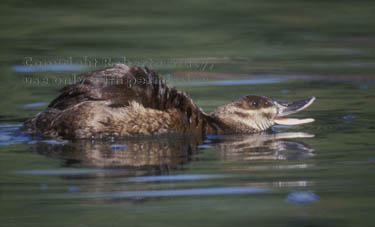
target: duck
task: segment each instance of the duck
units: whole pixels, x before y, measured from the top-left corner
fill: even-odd
[[[185,135],[250,134],[264,131],[276,124],[281,125],[298,125],[313,122],[313,118],[300,119],[287,117],[290,115],[299,112],[312,104],[316,98],[310,97],[295,101],[279,101],[260,95],[250,94],[218,107],[210,113],[206,113],[194,103],[192,99],[184,92],[170,85],[154,71],[146,67],[130,66],[123,64],[115,64],[106,68],[83,73],[78,76],[79,80],[62,88],[59,95],[41,112],[24,122],[20,130],[31,135],[54,138],[73,139],[121,137],[158,136],[169,134]]]

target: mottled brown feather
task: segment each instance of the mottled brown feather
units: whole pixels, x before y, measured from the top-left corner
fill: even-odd
[[[147,68],[131,67],[121,64],[117,64],[111,67],[86,73],[79,75],[81,82],[61,88],[60,95],[49,104],[48,108],[25,123],[22,130],[32,134],[51,137],[74,138],[100,138],[110,136],[130,136],[157,135],[169,133],[185,134],[190,133],[194,134],[217,133],[221,130],[213,118],[207,115],[197,106],[187,94],[169,85],[154,72]]]

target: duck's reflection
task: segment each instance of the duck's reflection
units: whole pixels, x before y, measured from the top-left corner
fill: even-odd
[[[305,133],[295,132],[268,134],[267,133],[250,135],[234,136],[227,136],[213,140],[215,149],[220,155],[220,159],[225,160],[239,161],[254,160],[298,160],[310,157],[314,155],[314,150],[304,143],[295,139],[300,138],[307,138],[314,137],[314,135]]]
[[[35,145],[33,150],[47,156],[57,158],[63,160],[64,166],[85,167],[112,168],[117,168],[122,167],[127,168],[149,170],[153,169],[163,171],[172,168],[180,168],[186,163],[190,162],[194,159],[194,155],[197,151],[199,144],[202,144],[202,139],[198,137],[169,137],[165,138],[136,139],[105,141],[101,141],[81,140],[61,145],[40,142]]]
[[[248,135],[231,135],[210,137],[206,138],[196,137],[173,137],[146,139],[117,140],[113,141],[99,141],[83,140],[62,144],[39,142],[32,146],[34,151],[41,154],[63,160],[64,165],[78,167],[120,168],[127,168],[149,170],[166,170],[180,168],[185,164],[198,159],[197,153],[205,151],[201,149],[209,147],[217,152],[221,160],[233,160],[246,161],[255,160],[286,159],[286,160],[307,158],[313,155],[313,149],[297,139],[313,137],[313,135],[305,133],[293,133],[289,132],[272,134],[267,133]]]

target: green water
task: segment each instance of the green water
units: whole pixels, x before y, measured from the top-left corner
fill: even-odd
[[[375,56],[374,3],[370,1],[253,1],[175,1],[171,2],[141,1],[66,1],[52,4],[47,1],[1,1],[0,6],[0,156],[0,226],[250,226],[372,226],[374,222],[375,198],[375,93],[374,80]],[[82,141],[62,143],[13,134],[24,120],[43,110],[65,83],[69,83],[80,72],[101,67],[116,61],[149,66],[155,69],[177,87],[187,92],[207,112],[222,104],[249,93],[261,94],[275,99],[292,100],[316,95],[316,102],[295,117],[311,117],[317,119],[314,123],[296,127],[275,127],[272,132],[259,135],[226,136],[199,138],[171,138],[104,141]],[[72,63],[80,68],[57,68]]]

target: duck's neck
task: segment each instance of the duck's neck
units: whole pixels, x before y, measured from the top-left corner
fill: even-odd
[[[201,130],[202,134],[206,135],[210,135],[225,134],[231,133],[231,129],[224,124],[218,119],[210,115],[203,114],[203,115],[201,118],[201,122],[202,126]]]
[[[261,131],[252,125],[252,121],[241,119],[243,118],[232,118],[234,117],[223,115],[225,116],[219,115],[216,113],[211,113],[210,115],[206,115],[204,119],[207,123],[204,131],[207,132],[204,134],[222,134],[253,133]]]

